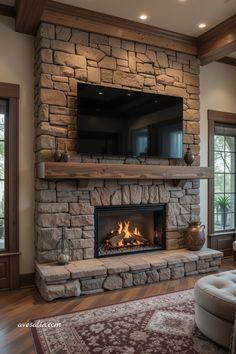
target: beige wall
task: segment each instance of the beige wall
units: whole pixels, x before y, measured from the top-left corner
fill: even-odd
[[[20,274],[33,272],[34,245],[33,247],[34,237],[33,223],[34,217],[34,189],[33,187],[34,179],[33,160],[34,162],[33,149],[33,99],[34,85],[33,68],[34,54],[33,37],[14,32],[14,20],[7,17],[0,16],[0,45],[1,49],[0,62],[0,82],[14,83],[20,85],[19,124],[20,135],[19,136],[19,170],[20,174],[19,179],[19,190],[20,228],[20,250],[21,254],[20,259]]]
[[[236,113],[236,67],[220,63],[213,63],[201,68],[200,75],[200,113],[201,121],[200,119],[201,143],[200,147],[201,155],[201,166],[207,166],[208,162],[207,158],[208,154],[208,129],[207,110],[215,110]],[[201,181],[201,191],[200,195],[201,199],[201,222],[207,225],[207,181]]]

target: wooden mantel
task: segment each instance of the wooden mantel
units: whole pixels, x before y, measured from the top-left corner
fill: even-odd
[[[37,174],[40,179],[86,179],[84,180],[92,179],[156,179],[175,180],[179,183],[180,180],[195,179],[209,179],[213,178],[213,169],[208,167],[171,166],[155,165],[147,165],[115,164],[93,163],[63,162],[41,162],[37,164]]]

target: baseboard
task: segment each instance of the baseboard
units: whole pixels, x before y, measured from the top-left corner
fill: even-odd
[[[26,274],[21,274],[20,277],[20,285],[21,289],[23,287],[33,287],[34,285],[34,275],[35,277],[34,273],[28,273]]]

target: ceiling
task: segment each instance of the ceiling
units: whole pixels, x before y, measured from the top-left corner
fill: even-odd
[[[127,0],[56,0],[59,2],[111,15],[135,21],[142,22],[150,25],[169,30],[188,35],[197,37],[233,15],[236,14],[236,0]],[[144,21],[139,20],[139,15],[144,13],[148,15],[148,19]],[[206,23],[207,27],[203,29],[199,29],[197,25],[203,22]]]

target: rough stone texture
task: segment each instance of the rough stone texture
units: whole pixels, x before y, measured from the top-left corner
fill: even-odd
[[[146,283],[147,281],[147,276],[145,272],[137,272],[139,273],[134,273],[133,276],[133,284],[136,285],[142,285]]]
[[[55,263],[47,264],[44,265],[36,263],[36,284],[41,294],[45,300],[50,301],[55,298],[62,297],[79,296],[80,294],[89,294],[101,292],[105,290],[111,290],[130,287],[134,285],[141,285],[147,283],[153,283],[170,279],[178,279],[188,275],[203,274],[209,272],[217,271],[221,263],[222,252],[206,249],[199,251],[190,251],[183,249],[175,251],[165,251],[153,252],[149,254],[144,254],[129,256],[125,256],[118,258],[103,258],[90,260],[74,261],[67,265],[63,266],[59,266]],[[135,269],[131,268],[135,263]],[[131,262],[129,267],[128,262]]]
[[[131,287],[133,284],[133,277],[132,273],[121,273],[121,276],[123,280],[123,286],[124,288]]]
[[[77,129],[76,125],[77,107],[77,81],[135,89],[167,94],[178,95],[184,97],[184,144],[189,144],[196,155],[195,165],[199,163],[199,77],[199,62],[196,57],[143,44],[65,27],[42,23],[39,27],[35,44],[35,81],[35,142],[36,161],[53,161],[53,153],[57,146],[63,151],[65,142],[70,152],[72,161],[100,163],[155,164],[168,165],[174,162],[167,159],[145,158],[136,159],[114,158],[105,159],[96,156],[82,157],[75,152]],[[173,186],[172,182],[157,181],[121,180],[110,186],[104,181],[92,181],[86,188],[74,181],[62,181],[58,183],[40,183],[36,178],[36,222],[37,230],[36,251],[38,260],[51,261],[55,259],[55,245],[62,227],[66,225],[68,238],[72,239],[77,248],[73,254],[74,260],[95,258],[93,246],[80,241],[80,239],[94,239],[94,206],[166,203],[167,249],[183,248],[183,238],[178,228],[184,228],[191,216],[199,218],[199,204],[198,185],[189,180],[183,188]],[[53,234],[51,241],[42,232],[38,229],[44,229]],[[149,260],[147,264],[154,264],[162,266],[160,260]],[[58,234],[51,232],[55,228],[59,229]]]
[[[107,277],[103,285],[104,289],[109,290],[121,289],[122,287],[122,278],[120,276],[116,275],[111,275]]]

